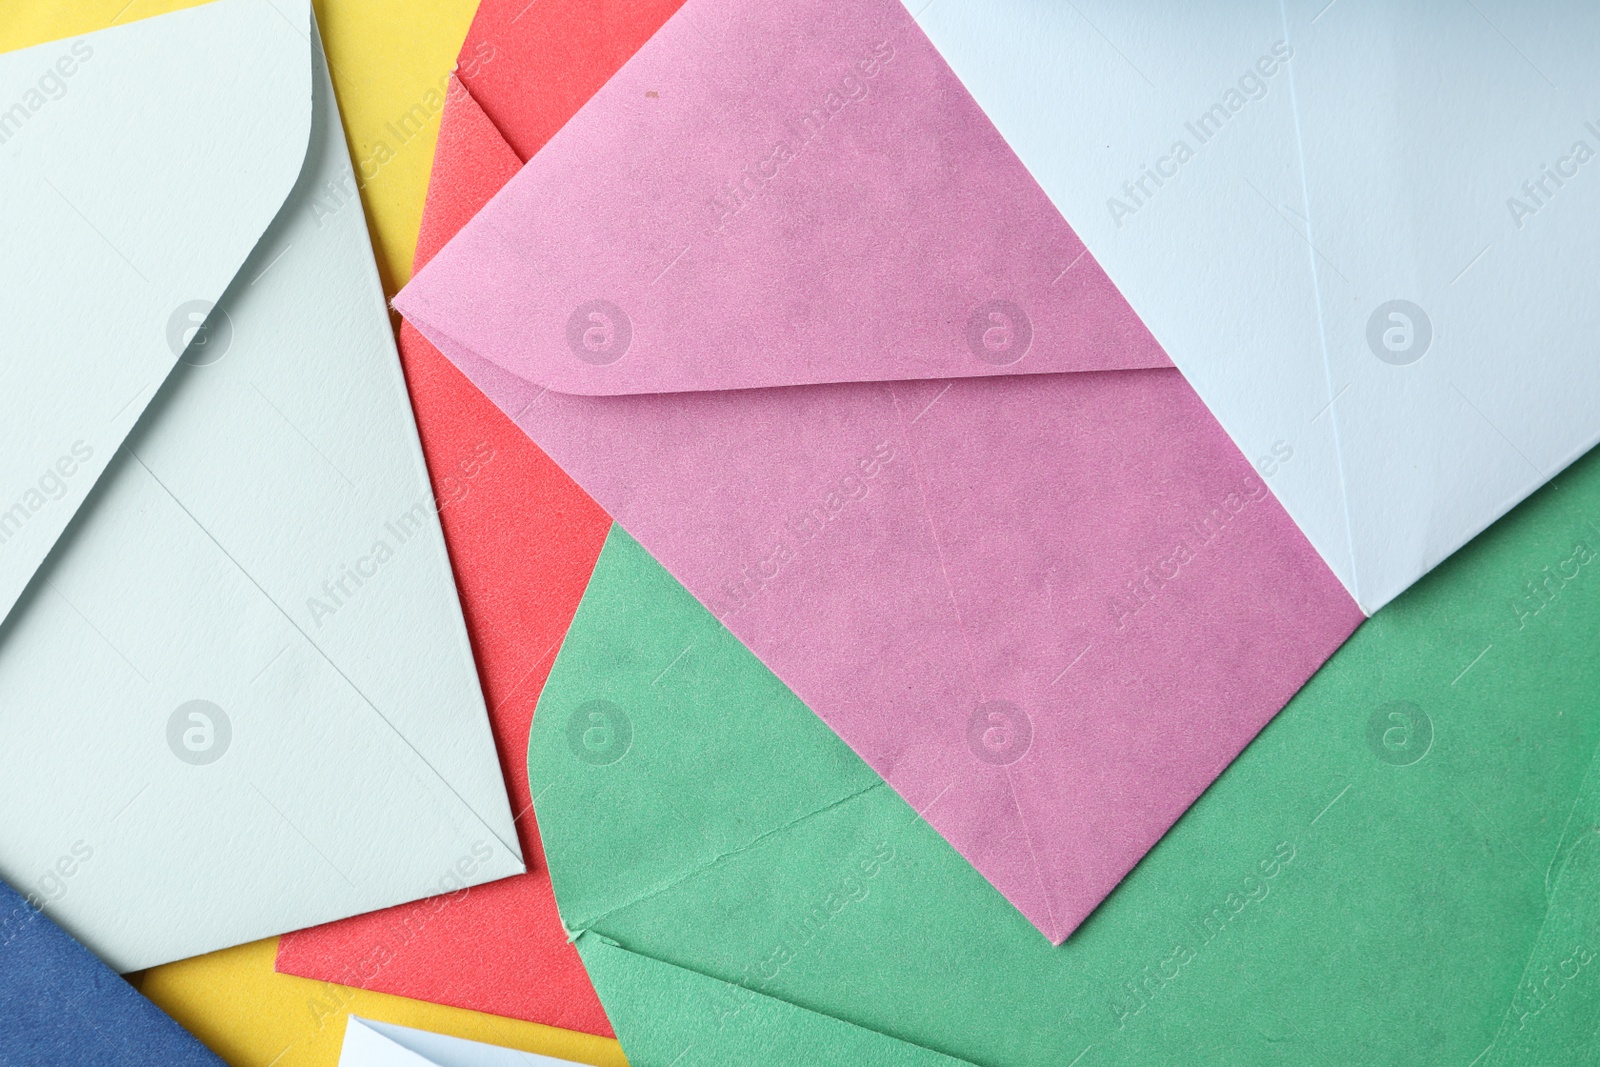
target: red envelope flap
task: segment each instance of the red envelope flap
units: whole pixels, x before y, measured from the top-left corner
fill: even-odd
[[[414,268],[420,269],[517,173],[523,163],[460,79],[459,72],[450,78],[414,259]]]
[[[787,385],[1169,367],[1166,356],[906,12],[893,1],[841,7],[817,0],[774,7],[749,0],[691,0],[528,163],[396,299],[396,306],[424,332],[557,392],[601,395],[736,389]],[[482,59],[477,78],[494,79],[493,61]],[[543,128],[534,119],[526,143],[534,146]]]

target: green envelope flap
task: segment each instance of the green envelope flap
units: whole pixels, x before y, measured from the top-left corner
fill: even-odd
[[[756,1064],[773,1067],[960,1067],[961,1061],[741,987],[642,955],[591,934],[580,939],[577,946],[597,990],[610,1008],[611,1017],[632,1067],[701,1067],[728,1064]]]
[[[1053,948],[624,533],[614,529],[545,689],[530,742],[530,773],[547,857],[566,924],[627,946],[631,954],[977,1064],[1518,1064],[1585,1062],[1600,988],[1600,961],[1573,968],[1574,936],[1600,950],[1594,919],[1600,871],[1590,766],[1600,737],[1600,554],[1600,461],[1588,456],[1365,625],[1066,943]],[[656,1029],[702,1025],[666,996],[640,1010],[595,978],[625,1048],[650,1048]],[[1530,992],[1545,967],[1568,976]]]

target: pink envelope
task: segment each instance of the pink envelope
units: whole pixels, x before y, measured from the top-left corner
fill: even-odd
[[[1363,616],[896,0],[691,0],[402,291],[395,304],[1054,943],[1065,939],[1357,625]],[[692,646],[659,670],[697,670]]]

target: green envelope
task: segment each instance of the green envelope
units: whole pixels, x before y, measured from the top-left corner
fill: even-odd
[[[1228,1064],[1566,1065],[1600,1060],[1600,784],[1592,767],[1600,726],[1600,458],[1589,455],[1364,625],[1063,946],[1051,945],[622,530],[614,528],[540,702],[530,743],[530,782],[560,907],[633,1067],[973,1063],[985,1065]]]

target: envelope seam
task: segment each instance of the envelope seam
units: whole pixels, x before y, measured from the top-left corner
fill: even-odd
[[[1329,398],[1327,408],[1331,428],[1350,565],[1350,594],[1365,615],[1369,615],[1360,594],[1359,567],[1355,545],[1348,480],[1346,476],[1331,362],[1328,350],[1328,341],[1321,281],[1316,260],[1317,254],[1313,240],[1313,211],[1310,197],[1301,118],[1293,65],[1287,65],[1290,112],[1294,123],[1296,154],[1305,219],[1308,262],[1317,316],[1318,339],[1324,372],[1325,390]],[[1286,0],[1279,0],[1281,24],[1285,42],[1290,36]]]
[[[774,1002],[855,1030],[875,1035],[891,1042],[920,1050],[946,1059],[956,1064],[967,1064],[976,1067],[969,1061],[926,1045],[884,1032],[774,994],[753,989],[740,983],[626,946],[611,938],[597,935],[598,940],[606,949],[623,953],[743,991],[753,998]]]
[[[937,528],[929,507],[926,486],[922,476],[916,447],[892,385],[887,385],[902,439],[906,442],[911,471],[917,485],[923,518],[936,551],[945,587],[967,655],[968,667],[973,676],[975,691],[980,702],[986,699],[982,679],[945,561]],[[1051,930],[1046,936],[1054,943],[1060,927],[1053,909],[1048,880],[1036,853],[1016,790],[1013,777],[1008,768],[1005,779],[1009,796],[1016,812],[1034,875],[1040,885]]]
[[[925,482],[921,474],[916,448],[893,387],[887,386],[901,438],[907,443],[912,476],[916,483],[923,521],[926,525],[938,559],[942,579],[966,653],[967,665],[973,677],[974,689],[980,702],[986,698],[965,622],[950,578],[938,532],[929,507]]]
[[[732,858],[754,849],[770,838],[827,813],[875,790],[887,787],[887,783],[880,778],[862,788],[794,818],[773,829],[763,832],[744,844],[716,855],[680,875],[670,878],[660,885],[651,887],[589,919],[579,920],[576,929],[579,936],[592,930],[600,923],[622,911],[667,892]]]
[[[1053,943],[1059,944],[1065,938],[1060,935],[1060,923],[1054,912],[1049,885],[1045,878],[1028,826],[1017,795],[1014,777],[1010,767],[1005,767],[1005,776],[1013,805],[1017,812],[1018,820],[1043,897],[1046,910],[1050,923],[1050,932],[1045,936]]]

